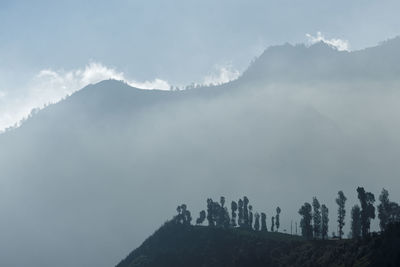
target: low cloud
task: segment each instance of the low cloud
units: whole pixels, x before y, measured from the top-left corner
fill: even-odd
[[[100,63],[90,63],[85,68],[66,72],[64,71],[43,70],[36,76],[36,83],[41,85],[40,91],[47,90],[52,92],[59,91],[64,91],[63,95],[74,92],[89,84],[93,84],[103,80],[112,79],[124,81],[131,86],[142,89],[152,89],[169,90],[170,86],[168,82],[160,79],[156,79],[152,81],[139,82],[125,77],[124,72],[118,72],[116,69],[105,66]]]
[[[82,68],[68,71],[62,70],[57,71],[50,69],[41,70],[38,74],[29,81],[23,90],[7,91],[0,91],[0,132],[9,127],[18,126],[19,122],[30,114],[31,110],[38,108],[42,108],[48,104],[57,102],[71,94],[90,84],[94,84],[103,80],[112,79],[124,81],[131,86],[142,89],[152,89],[169,90],[170,86],[168,82],[161,79],[157,79],[150,81],[139,82],[126,77],[123,72],[120,72],[113,68],[108,67],[100,63],[93,62]]]
[[[327,39],[321,32],[317,32],[317,35],[315,36],[312,35],[307,33],[306,36],[310,44],[314,44],[319,42],[323,42],[335,48],[339,51],[350,51],[350,46],[348,40],[339,39],[337,38]]]
[[[217,72],[206,76],[203,81],[204,86],[205,85],[218,85],[223,84],[229,82],[238,78],[240,74],[238,70],[233,69],[231,65],[226,65],[228,66],[217,66],[215,67],[217,71]]]

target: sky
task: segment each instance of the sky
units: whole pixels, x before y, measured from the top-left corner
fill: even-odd
[[[126,80],[130,84],[137,87],[167,89],[171,86],[183,86],[193,83],[221,83],[234,79],[245,70],[249,63],[269,46],[287,43],[305,43],[325,38],[343,49],[356,50],[375,45],[382,41],[399,35],[400,23],[397,12],[400,8],[398,1],[335,1],[305,1],[209,0],[198,1],[186,0],[167,1],[159,0],[137,1],[128,0],[110,1],[55,1],[43,0],[33,1],[21,0],[17,1],[1,0],[0,5],[0,130],[13,125],[33,109],[58,100],[90,83],[110,78]]]

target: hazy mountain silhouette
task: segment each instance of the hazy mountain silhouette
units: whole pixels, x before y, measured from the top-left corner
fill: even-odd
[[[352,52],[336,50],[324,42],[320,42],[308,47],[302,44],[294,46],[289,44],[269,48],[252,64],[244,74],[242,79],[247,79],[251,81],[274,82],[303,82],[322,81],[326,82],[373,81],[378,80],[383,81],[399,79],[400,67],[397,63],[400,59],[400,36],[391,40],[384,42],[379,46]]]
[[[62,101],[39,111],[17,128],[0,135],[0,211],[1,217],[0,266],[112,266],[133,248],[138,246],[175,208],[179,201],[185,201],[196,214],[203,205],[196,200],[223,195],[231,199],[238,199],[237,192],[246,194],[258,203],[265,203],[263,207],[255,207],[271,214],[278,203],[283,211],[281,222],[283,230],[293,220],[297,219],[297,209],[314,194],[324,203],[332,203],[338,189],[344,190],[350,202],[356,201],[355,187],[362,184],[370,191],[379,192],[382,187],[390,188],[393,195],[399,195],[400,190],[397,186],[400,169],[397,160],[400,146],[399,89],[397,79],[400,73],[397,59],[400,53],[399,38],[377,47],[354,52],[339,52],[323,44],[317,44],[310,47],[285,45],[270,48],[237,80],[225,85],[181,91],[138,90],[118,81],[105,81],[88,86]]]

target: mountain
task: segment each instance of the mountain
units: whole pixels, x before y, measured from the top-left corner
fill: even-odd
[[[309,241],[297,236],[274,232],[258,232],[239,229],[225,229],[200,226],[186,226],[169,222],[159,229],[115,267],[167,267],[171,266],[216,267],[228,266],[233,267],[260,266],[264,267],[273,266],[330,266],[400,266],[400,225],[394,225],[384,234],[374,236],[365,240],[313,240]]]
[[[396,59],[400,52],[399,40],[395,39],[376,47],[354,52],[340,52],[320,44],[309,47],[284,45],[267,49],[238,80],[223,85],[180,91],[139,90],[119,81],[108,80],[86,87],[63,100],[35,113],[18,128],[0,134],[0,230],[0,266],[57,266],[61,267],[98,266],[111,266],[144,240],[181,202],[185,202],[196,214],[204,206],[196,200],[223,195],[230,199],[237,199],[245,194],[257,203],[263,203],[253,208],[271,215],[278,204],[282,209],[282,229],[298,219],[297,209],[315,195],[331,209],[331,229],[336,229],[334,215],[334,199],[338,190],[343,190],[348,198],[348,207],[357,202],[355,188],[360,185],[377,195],[384,186],[394,198],[400,194],[397,178],[400,174],[400,167],[397,161],[400,149],[399,84],[395,78],[398,68]],[[357,69],[369,61],[369,67],[377,74],[361,76],[364,70]],[[343,67],[359,73],[356,79],[345,79]],[[333,62],[339,54],[338,62]]]
[[[334,49],[324,42],[320,42],[308,47],[302,44],[294,46],[287,44],[280,46],[275,46],[268,49],[255,61],[249,67],[242,76],[242,79],[266,83],[271,82],[316,82],[320,81],[327,82],[352,82],[356,81],[367,82],[379,80],[385,82],[392,80],[399,80],[400,67],[397,63],[400,59],[400,37],[398,37],[387,41],[378,46],[354,52],[340,51]]]

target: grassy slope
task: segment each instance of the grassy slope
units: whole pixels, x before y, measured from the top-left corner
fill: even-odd
[[[363,241],[344,240],[340,241],[326,240],[328,241],[316,240],[306,241],[301,238],[282,233],[258,232],[235,229],[224,229],[190,226],[185,226],[168,223],[158,230],[116,267],[153,266],[189,266],[193,267],[222,266],[311,266],[400,266],[400,226],[386,235],[376,236]]]

